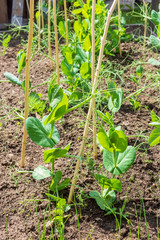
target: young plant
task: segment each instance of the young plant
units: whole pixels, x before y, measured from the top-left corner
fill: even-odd
[[[135,84],[136,82],[137,90],[138,91],[140,85],[141,88],[141,80],[143,73],[144,70],[142,66],[140,64],[136,69],[136,74],[138,78],[138,80],[134,74],[131,74],[131,79]],[[130,98],[129,101],[133,107],[134,110],[139,109],[139,111],[141,107],[141,103],[138,101],[137,100],[140,93],[139,91],[138,93]]]
[[[97,113],[102,120],[107,124],[108,130],[107,132],[101,124],[100,126],[98,136],[98,141],[100,146],[103,151],[103,162],[105,169],[113,175],[113,179],[109,179],[105,176],[97,174],[96,179],[98,183],[102,188],[101,194],[97,191],[90,191],[90,197],[94,198],[99,206],[102,210],[106,210],[108,213],[112,213],[114,210],[113,205],[115,198],[115,191],[121,192],[121,181],[114,177],[125,173],[132,165],[135,159],[135,148],[131,146],[128,146],[127,138],[124,132],[120,126],[115,127],[113,120],[114,113],[115,113],[121,108],[123,94],[121,89],[117,89],[115,83],[111,82],[109,87],[110,95],[108,106],[109,110],[112,112],[112,116],[107,112],[105,114],[98,110],[97,109]]]
[[[64,149],[58,148],[52,148],[60,141],[60,137],[56,127],[55,122],[63,116],[68,108],[68,99],[66,95],[60,87],[59,85],[53,85],[51,81],[48,92],[49,103],[51,111],[49,115],[43,117],[41,121],[35,117],[31,117],[27,118],[26,122],[26,126],[27,132],[32,141],[38,145],[47,148],[51,148],[44,151],[44,163],[52,163],[52,172],[46,168],[42,166],[38,166],[33,172],[33,178],[38,180],[43,179],[48,177],[52,177],[52,181],[50,186],[50,190],[56,193],[61,190],[68,186],[70,179],[65,179],[64,181],[60,182],[62,178],[62,172],[60,171],[55,172],[54,167],[55,159],[62,157],[64,157],[69,150],[71,144],[68,144]]]
[[[2,44],[3,50],[2,55],[5,55],[7,50],[9,46],[9,43],[11,39],[11,35],[9,34],[10,35],[5,34],[1,34],[0,37],[0,41]]]

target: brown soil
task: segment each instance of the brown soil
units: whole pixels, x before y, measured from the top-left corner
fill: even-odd
[[[29,239],[36,240],[40,239],[38,232],[38,221],[41,234],[45,225],[45,211],[48,215],[48,203],[46,193],[48,192],[50,180],[39,181],[35,181],[32,177],[30,173],[19,174],[18,171],[22,170],[19,165],[21,156],[22,122],[18,119],[17,114],[23,112],[24,102],[24,96],[22,91],[19,87],[7,82],[0,82],[0,121],[2,124],[0,127],[1,132],[0,141],[0,203],[0,240],[4,240],[8,239],[15,240]],[[117,195],[117,200],[115,205],[118,212],[126,199],[126,204],[124,212],[129,220],[122,219],[121,228],[121,239],[138,239],[138,227],[137,218],[140,219],[140,235],[139,239],[148,239],[147,234],[147,228],[151,239],[156,240],[160,222],[160,186],[159,182],[160,168],[160,164],[159,145],[151,148],[147,143],[146,139],[138,137],[139,133],[148,137],[152,128],[147,124],[151,121],[150,114],[153,109],[158,115],[160,107],[159,90],[152,87],[145,90],[138,98],[141,103],[141,110],[134,110],[128,101],[124,102],[120,110],[115,116],[115,125],[121,125],[127,135],[137,135],[137,137],[129,137],[129,144],[137,147],[136,161],[129,171],[121,177],[123,188],[121,193]],[[92,137],[90,132],[85,151],[85,158],[81,167],[81,174],[77,183],[76,194],[77,209],[79,218],[80,234],[80,239],[98,239],[111,240],[116,238],[118,231],[116,227],[116,221],[113,215],[106,216],[104,211],[101,210],[93,199],[88,198],[89,191],[99,188],[92,176],[92,170],[100,172],[104,170],[102,166],[102,155],[99,153],[92,169],[88,162],[92,157]],[[125,66],[125,70],[121,75],[123,82],[116,75],[116,82],[123,87],[125,96],[136,90],[136,84],[130,81],[130,74],[135,73],[136,66],[126,68],[130,64],[142,60],[146,62],[151,57],[157,57],[158,56],[149,49],[145,49],[138,43],[128,43],[123,45],[123,57],[112,58],[112,64],[121,70]],[[60,133],[61,139],[60,145],[64,146],[70,142],[72,142],[69,154],[74,155],[78,155],[80,145],[83,131],[86,114],[83,109],[79,109],[66,115],[63,120],[58,122],[57,127]],[[35,55],[31,65],[31,72],[30,76],[33,86],[39,83],[42,83],[52,76],[49,60],[43,56]],[[29,138],[27,142],[26,157],[24,171],[31,171],[39,165],[44,165],[43,154],[43,148],[35,145]],[[0,80],[5,80],[3,73],[7,71],[17,75],[17,69],[16,54],[21,47],[14,43],[7,51],[6,56],[0,56]],[[79,234],[77,217],[74,204],[72,205],[65,222],[65,239],[79,239]],[[64,177],[72,177],[75,166],[75,158],[58,159],[55,164],[56,170],[62,170]],[[158,68],[145,63],[145,73],[142,79],[142,84],[149,84],[153,79],[146,80],[149,73],[156,73]],[[43,99],[47,99],[47,85],[36,88],[36,91],[43,94]],[[50,225],[46,228],[45,239],[53,239],[49,237],[51,232]],[[67,199],[69,188],[61,192],[60,195]],[[143,202],[145,207],[147,226],[145,222]],[[50,207],[54,209],[54,202]],[[21,77],[24,79],[24,72]],[[46,167],[50,168],[49,163]]]

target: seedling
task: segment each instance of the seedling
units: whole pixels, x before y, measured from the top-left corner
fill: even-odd
[[[131,167],[134,162],[135,158],[135,148],[131,146],[128,146],[127,138],[124,132],[120,126],[115,127],[113,120],[113,116],[115,112],[116,112],[120,109],[122,102],[122,97],[123,95],[121,89],[116,89],[116,85],[113,81],[109,86],[110,94],[108,105],[109,110],[112,112],[112,116],[107,112],[105,114],[98,110],[97,109],[97,113],[100,117],[107,125],[109,128],[107,133],[101,124],[98,133],[98,140],[99,144],[103,150],[103,163],[105,168],[108,172],[112,173],[113,177],[112,179],[108,179],[108,178],[102,175],[97,174],[96,179],[99,184],[102,188],[102,193],[95,191],[90,192],[90,196],[95,199],[97,203],[102,210],[106,210],[109,214],[110,213],[114,212],[113,203],[115,199],[115,195],[114,191],[118,191],[121,192],[121,181],[114,177],[123,174]]]
[[[2,34],[0,36],[0,41],[2,44],[3,50],[2,55],[5,55],[8,48],[9,47],[9,43],[11,39],[11,35],[9,34],[10,35]]]

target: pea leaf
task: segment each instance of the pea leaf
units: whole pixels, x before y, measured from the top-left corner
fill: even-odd
[[[11,73],[7,72],[5,72],[4,75],[7,79],[16,84],[20,86],[22,86],[22,82],[20,81],[19,80],[16,76]]]
[[[123,153],[116,152],[116,156],[117,160],[115,163],[115,158],[114,153],[109,151],[105,149],[104,148],[103,157],[103,162],[106,169],[108,171],[115,175],[119,175],[124,173],[131,167],[134,162],[135,158],[135,148],[129,145]]]
[[[50,148],[54,146],[55,144],[54,140],[48,137],[50,133],[46,127],[44,126],[43,125],[41,121],[33,117],[28,117],[26,121],[26,126],[27,132],[32,141],[36,143],[37,145],[45,147],[50,147]]]
[[[52,174],[51,171],[46,168],[45,167],[40,165],[41,166],[39,166],[36,168],[34,170],[32,174],[33,178],[37,180],[41,180],[49,177],[53,175]]]
[[[128,145],[127,137],[126,136],[122,130],[115,130],[111,135],[110,140],[113,146],[114,145],[116,149],[116,151],[121,152],[121,153],[125,151]]]
[[[160,128],[157,128],[153,130],[150,135],[149,139],[148,143],[149,141],[150,146],[153,146],[159,143],[160,141]]]
[[[113,152],[113,150],[114,150],[112,146],[109,138],[106,133],[103,129],[100,129],[98,133],[98,140],[101,146],[111,152]]]
[[[121,192],[122,188],[122,185],[120,180],[116,179],[109,179],[106,177],[102,175],[98,174],[96,174],[96,179],[100,185],[101,187],[106,189],[110,188],[110,190],[114,190],[120,192]]]

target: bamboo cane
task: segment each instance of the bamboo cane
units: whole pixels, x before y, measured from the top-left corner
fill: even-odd
[[[95,26],[94,28],[95,22],[95,8],[96,0],[93,0],[92,5],[92,87],[94,83],[95,69]],[[96,115],[95,111],[96,107],[95,97],[94,96],[93,103],[93,110],[92,108],[93,112],[93,148],[94,156],[96,159],[97,155],[97,151],[96,136]]]
[[[67,16],[67,11],[66,0],[64,0],[64,7],[65,19],[66,33],[66,44],[68,47],[68,29]]]
[[[26,1],[28,12],[28,14],[30,10],[29,9],[29,4],[28,0],[26,0]]]
[[[144,1],[146,0],[142,1],[144,2],[145,12],[145,20],[144,33],[144,48],[146,43],[147,27],[147,6],[148,6],[147,2]]]
[[[52,58],[51,46],[51,42],[50,37],[51,37],[50,26],[50,18],[51,4],[51,0],[49,0],[48,3],[48,49],[50,58]],[[53,69],[53,62],[54,61],[50,60],[51,65],[51,69]]]
[[[41,32],[41,0],[39,0],[39,14],[38,27],[38,50],[40,51],[41,37],[40,30]]]
[[[59,67],[59,59],[58,44],[58,36],[57,27],[57,23],[56,8],[56,0],[54,0],[53,3],[53,10],[54,24],[55,40],[56,56],[56,62],[57,78],[57,84],[60,84]]]
[[[91,117],[92,110],[93,104],[93,97],[90,102],[89,108],[85,125],[83,136],[79,153],[80,158],[77,160],[76,166],[73,179],[72,180],[72,184],[69,195],[68,199],[68,203],[71,203],[73,197],[75,185],[78,177],[78,175],[80,164],[80,159],[82,157],[84,148],[88,133],[89,122]],[[103,56],[104,47],[109,25],[110,19],[113,12],[116,6],[118,0],[114,0],[110,9],[108,12],[105,28],[103,36],[101,40],[101,46],[99,55],[98,62],[94,79],[94,83],[92,87],[92,94],[94,94],[97,87],[98,80],[101,64]]]
[[[43,0],[41,0],[41,14],[42,24],[43,36],[43,40],[45,40],[44,29],[44,22],[43,9]]]
[[[119,35],[119,48],[120,56],[122,56],[121,45],[121,38],[120,34],[121,26],[121,19],[120,6],[120,0],[118,0],[118,21]]]
[[[24,167],[25,157],[26,142],[27,138],[26,124],[26,120],[28,116],[29,109],[28,105],[29,87],[29,81],[30,65],[31,51],[33,35],[33,31],[34,15],[34,0],[30,0],[30,16],[29,29],[28,44],[26,60],[26,71],[25,76],[26,74],[25,81],[25,106],[24,123],[24,128],[22,144],[21,157],[20,167]]]

